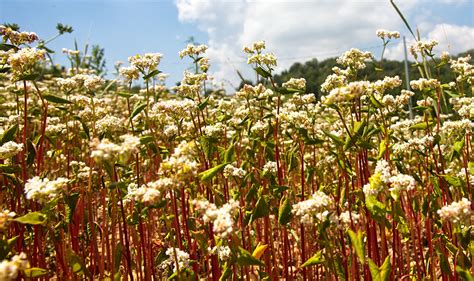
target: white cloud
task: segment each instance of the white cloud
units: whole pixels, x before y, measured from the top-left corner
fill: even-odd
[[[437,24],[431,27],[426,36],[422,36],[423,40],[430,39],[436,40],[439,44],[435,47],[434,52],[440,56],[442,52],[446,51],[454,55],[467,50],[474,48],[474,27],[453,25],[444,23],[445,24]],[[386,58],[391,59],[396,59],[400,60],[404,58],[403,42],[401,41],[392,47],[389,47],[386,53]],[[407,48],[416,41],[410,36],[407,40]],[[408,53],[409,59],[412,59],[409,54]]]
[[[209,0],[176,0],[180,21],[193,23],[208,34],[209,56],[211,60],[211,70],[217,80],[229,81],[236,87],[240,81],[234,67],[240,70],[246,78],[254,77],[251,68],[245,64],[246,60],[241,48],[258,40],[266,40],[267,50],[273,52],[279,60],[278,71],[287,68],[296,61],[305,61],[315,57],[319,59],[337,56],[352,47],[356,47],[376,52],[380,51],[381,42],[375,35],[375,31],[380,28],[404,31],[405,27],[389,1],[369,0],[360,1],[340,0],[295,1]],[[453,48],[461,49],[468,44],[472,34],[465,39],[458,38],[461,31],[457,26],[443,25]],[[408,11],[406,16],[410,16],[409,11],[417,12],[417,5],[424,0],[399,0],[395,1],[402,11]],[[440,38],[444,34],[443,29],[435,28],[432,33]],[[398,45],[388,51],[388,55],[395,57],[399,55],[396,48]],[[456,31],[456,36],[449,34]],[[445,2],[451,0],[436,0]]]

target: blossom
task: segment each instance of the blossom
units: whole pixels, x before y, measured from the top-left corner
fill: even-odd
[[[67,185],[69,181],[67,178],[60,177],[54,180],[50,180],[47,178],[42,179],[36,176],[27,181],[25,184],[25,188],[26,198],[29,200],[34,200],[40,203],[44,203],[48,201],[48,200],[52,200],[56,198],[61,194],[63,190]]]
[[[235,211],[238,210],[239,202],[232,199],[230,199],[228,203],[224,204],[222,207],[218,208],[213,204],[203,199],[198,200],[193,200],[193,204],[199,212],[204,213],[203,219],[205,223],[212,222],[213,226],[213,230],[218,237],[222,239],[227,237],[233,233],[234,227],[234,221],[232,217]]]
[[[376,35],[382,39],[388,38],[386,39],[398,38],[400,37],[400,33],[397,31],[390,31],[383,29],[379,29],[376,31]]]
[[[292,212],[295,216],[300,218],[301,223],[309,225],[313,224],[315,218],[322,220],[328,214],[326,209],[330,206],[331,201],[330,197],[321,191],[316,191],[311,198],[304,201],[299,202],[293,205]]]
[[[304,78],[298,78],[300,79],[293,78],[289,78],[291,79],[281,85],[285,88],[291,89],[295,89],[300,91],[304,91],[306,88],[306,79]]]
[[[273,161],[269,161],[264,165],[262,169],[264,173],[273,173],[273,174],[277,172],[277,162]]]
[[[20,253],[19,255],[15,255],[9,260],[4,260],[0,262],[0,280],[5,281],[16,280],[18,276],[18,272],[26,269],[30,267],[27,257],[25,253]]]
[[[436,212],[440,215],[440,216],[443,221],[451,221],[454,223],[461,223],[469,219],[472,214],[471,207],[471,203],[468,199],[463,197],[460,201],[455,201],[448,205],[444,206]]]
[[[169,267],[171,267],[173,272],[177,271],[178,269],[181,271],[186,269],[190,267],[190,257],[188,253],[179,249],[180,248],[168,248],[165,255],[169,257],[158,266],[164,271],[167,271]]]
[[[0,159],[7,159],[12,157],[16,155],[23,150],[23,144],[19,144],[15,142],[11,141],[9,141],[0,146]]]

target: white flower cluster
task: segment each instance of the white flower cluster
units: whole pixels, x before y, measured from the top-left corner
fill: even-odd
[[[337,88],[344,86],[347,82],[347,76],[335,73],[328,76],[327,76],[325,81],[321,86],[321,91],[327,93],[328,93],[334,89]]]
[[[467,221],[471,218],[472,213],[471,208],[471,202],[467,198],[463,198],[459,201],[452,202],[450,205],[443,206],[440,210],[437,211],[443,221],[451,221],[456,224],[461,223]]]
[[[242,168],[238,168],[234,166],[236,164],[229,164],[224,167],[223,173],[226,178],[232,177],[243,178],[245,177],[246,173]]]
[[[141,72],[147,73],[154,70],[158,65],[163,55],[159,53],[147,53],[143,55],[143,56],[139,54],[132,56],[128,58],[129,63],[134,67],[138,68]]]
[[[136,184],[129,184],[127,192],[126,199],[130,199],[143,203],[153,204],[157,202],[160,197],[161,193],[157,188],[151,186],[143,185],[138,188]]]
[[[163,171],[168,174],[177,180],[179,179],[183,180],[188,179],[196,175],[198,170],[198,164],[194,157],[195,142],[190,142],[182,141],[175,149],[172,155],[163,161],[162,166]]]
[[[91,142],[92,151],[90,156],[99,161],[104,161],[111,160],[118,156],[123,156],[127,157],[131,154],[137,152],[140,144],[140,139],[132,135],[124,135],[119,138],[123,141],[120,145],[110,142],[110,140],[106,139],[101,140],[95,139]]]
[[[203,199],[198,200],[193,200],[193,204],[198,212],[204,213],[203,218],[205,223],[213,222],[213,230],[217,236],[221,239],[225,238],[232,234],[234,229],[234,221],[232,217],[234,213],[238,210],[239,206],[239,202],[232,199],[230,199],[228,203],[224,204],[222,207],[218,208],[214,204]]]
[[[277,162],[273,161],[269,161],[264,165],[262,169],[264,173],[269,173],[273,174],[277,173]]]
[[[458,114],[466,118],[474,118],[474,97],[461,97],[459,98],[451,98],[450,101],[452,105],[453,103],[453,107],[458,113]]]
[[[27,47],[28,48],[23,48],[8,57],[8,62],[11,67],[13,74],[15,77],[22,74],[28,73],[34,67],[36,63],[44,59],[45,59],[45,51]]]
[[[173,272],[177,271],[178,269],[182,271],[190,267],[190,257],[188,253],[179,249],[180,248],[168,248],[166,251],[167,259],[161,263],[159,267],[164,271],[167,272],[171,266]]]
[[[78,87],[79,85],[77,81],[73,78],[70,77],[66,78],[55,78],[55,81],[57,85],[58,85],[60,89],[66,92],[70,91]]]
[[[357,82],[352,82],[345,86],[333,89],[327,96],[322,96],[322,102],[326,104],[331,104],[349,101],[362,96],[367,93],[367,92],[371,87],[371,83],[367,81],[355,81]]]
[[[252,46],[244,46],[243,49],[244,52],[250,54],[256,53],[260,53],[266,47],[265,45],[265,41],[257,41],[253,43]]]
[[[116,117],[112,115],[106,115],[101,119],[97,120],[96,125],[96,127],[97,133],[101,134],[106,133],[114,133],[122,131],[124,128],[123,124],[124,126],[125,121],[120,118]]]
[[[339,216],[338,222],[340,227],[346,227],[350,225],[351,223],[351,217],[355,225],[359,221],[360,217],[360,214],[356,213],[357,212],[343,211]]]
[[[210,254],[217,254],[220,260],[222,261],[226,261],[230,259],[232,254],[231,249],[227,246],[214,246],[212,249],[208,248]]]
[[[416,182],[414,178],[412,176],[404,174],[397,174],[397,175],[390,177],[388,181],[390,184],[390,192],[396,197],[400,192],[405,190],[408,191],[413,190],[416,186]]]
[[[302,92],[305,91],[306,87],[306,79],[304,78],[298,78],[300,79],[294,78],[289,78],[291,79],[281,85],[283,86],[282,87],[289,89],[294,89]]]
[[[434,139],[432,136],[424,136],[419,138],[415,137],[410,138],[407,142],[403,142],[394,143],[392,147],[392,151],[396,154],[400,154],[405,153],[414,149],[422,151],[426,150],[429,146],[433,143]]]
[[[418,54],[422,54],[422,55],[426,52],[431,53],[433,48],[437,45],[438,45],[438,41],[434,40],[420,41],[422,40],[415,42],[414,44],[409,47],[410,52],[415,59],[419,58],[418,57]]]
[[[19,272],[24,270],[30,267],[27,257],[25,253],[21,253],[18,255],[13,256],[10,260],[4,260],[0,262],[0,280],[3,281],[10,281],[17,280],[18,274]]]
[[[185,57],[185,56],[189,56],[193,58],[195,57],[196,58],[205,53],[208,48],[207,46],[202,44],[197,46],[193,44],[188,44],[186,48],[179,52],[179,55],[181,59]]]
[[[376,35],[382,39],[386,39],[384,38],[390,39],[394,38],[396,39],[400,37],[400,33],[397,31],[390,31],[383,29],[379,29],[376,31]]]
[[[0,146],[0,159],[7,159],[12,157],[16,155],[23,150],[23,144],[19,144],[15,142],[11,141],[9,141]]]
[[[364,69],[366,66],[365,62],[366,60],[370,60],[372,58],[372,54],[369,52],[364,52],[358,49],[354,48],[352,48],[341,56],[336,59],[337,63],[350,68],[356,70]]]
[[[61,51],[64,54],[71,56],[76,56],[80,54],[80,51],[78,50],[73,50],[65,48],[62,48]]]
[[[397,169],[391,169],[388,162],[382,158],[381,160],[377,161],[375,170],[373,175],[369,179],[369,183],[363,186],[363,191],[366,196],[376,196],[380,192],[388,185],[390,185],[389,191],[394,199],[398,199],[400,192],[413,190],[416,186],[416,183],[413,177],[409,175],[398,173]]]
[[[90,167],[87,166],[86,163],[82,162],[74,161],[74,160],[70,162],[70,164],[73,169],[73,173],[75,173],[76,174],[78,179],[84,180],[89,178],[90,171]],[[96,173],[96,171],[92,172],[95,173]]]
[[[100,77],[96,75],[88,75],[88,77],[84,80],[84,84],[83,84],[86,89],[90,91],[95,91],[99,89],[104,83],[104,80]]]
[[[331,201],[332,201],[330,197],[321,191],[316,191],[310,199],[294,204],[292,208],[292,213],[301,220],[302,223],[308,225],[313,225],[315,216],[317,218],[324,219],[329,213],[327,209],[330,205]]]
[[[0,25],[0,34],[7,42],[8,40],[14,45],[20,45],[26,43],[31,43],[39,39],[36,33],[32,32],[20,32],[16,31],[9,27],[3,26],[5,25]]]
[[[47,178],[42,179],[36,176],[27,181],[25,184],[25,188],[26,198],[29,200],[34,200],[40,203],[44,203],[48,201],[56,198],[60,195],[62,191],[67,185],[69,181],[67,178],[60,177],[54,180],[50,180]]]
[[[449,63],[451,64],[451,68],[454,72],[458,74],[457,78],[456,79],[458,82],[467,79],[468,83],[472,85],[474,84],[474,66],[470,63],[471,59],[471,55],[466,55],[468,56],[458,58],[457,60],[450,60]]]
[[[249,57],[247,63],[248,64],[266,65],[268,67],[276,66],[277,64],[277,59],[272,53],[268,53],[266,54],[255,54]]]
[[[439,87],[440,87],[440,82],[436,79],[429,79],[421,78],[417,80],[410,81],[410,86],[415,90],[424,91],[422,90],[429,89],[435,89]]]
[[[139,79],[139,70],[137,67],[133,66],[128,66],[130,67],[121,67],[119,70],[119,74],[124,78],[125,82],[130,82],[130,81]]]

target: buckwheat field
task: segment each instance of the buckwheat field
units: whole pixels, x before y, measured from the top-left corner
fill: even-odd
[[[20,30],[14,25],[0,25],[0,280],[388,280],[473,280],[474,261],[473,196],[474,174],[473,130],[474,126],[474,69],[470,55],[456,57],[434,51],[436,40],[424,40],[414,31],[415,44],[409,46],[410,68],[419,73],[407,86],[404,72],[386,76],[381,59],[368,52],[351,49],[339,55],[337,64],[316,93],[306,92],[307,81],[299,76],[280,82],[275,80],[277,60],[263,40],[244,47],[242,51],[255,75],[255,84],[244,83],[233,93],[215,86],[207,72],[213,63],[206,55],[207,45],[190,44],[178,54],[185,64],[193,63],[176,87],[165,86],[166,76],[160,66],[161,53],[131,54],[126,64],[116,66],[114,74],[105,78],[94,56],[78,50],[62,49],[70,64],[62,68],[52,63],[47,41],[30,32]],[[397,31],[373,30],[385,47],[400,37]],[[375,66],[376,78],[369,81],[363,72],[370,65]],[[72,32],[72,27],[57,24],[58,36]],[[448,70],[449,82],[440,78],[441,68]]]

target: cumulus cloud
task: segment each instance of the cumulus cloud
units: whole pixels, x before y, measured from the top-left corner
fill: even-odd
[[[451,24],[437,24],[432,27],[428,33],[423,33],[428,35],[424,36],[422,40],[431,39],[437,40],[439,44],[434,48],[434,52],[439,55],[445,51],[449,52],[451,54],[456,54],[474,48],[474,27],[453,25]],[[387,49],[386,58],[400,60],[404,58],[403,42],[399,42],[399,43]],[[410,36],[407,40],[407,48],[416,41]]]
[[[242,47],[258,40],[265,40],[267,44],[267,50],[274,53],[278,59],[279,65],[276,71],[287,68],[296,61],[305,61],[315,57],[319,59],[337,56],[352,47],[357,47],[368,51],[379,52],[381,48],[381,42],[375,35],[375,31],[380,28],[392,30],[406,30],[402,22],[389,1],[370,0],[360,1],[338,0],[319,0],[315,1],[295,0],[291,1],[265,0],[256,1],[248,0],[235,0],[231,1],[215,0],[175,0],[179,15],[180,21],[193,23],[208,34],[209,39],[208,43],[209,47],[208,54],[211,60],[213,74],[218,81],[227,81],[228,85],[237,86],[240,81],[235,69],[239,70],[247,79],[254,77],[251,68],[245,64],[246,59],[242,51]],[[416,11],[416,7],[422,0],[397,0],[397,4],[404,11]],[[462,40],[453,36],[451,43],[453,48],[462,48],[468,44],[468,39],[464,40],[462,45],[453,46]],[[398,58],[397,45],[388,51],[388,55]],[[438,36],[444,35],[442,28],[431,31]],[[453,26],[447,31],[448,25],[444,25],[446,34],[450,34],[451,29],[458,31],[457,27]],[[445,2],[450,0],[436,0]]]

